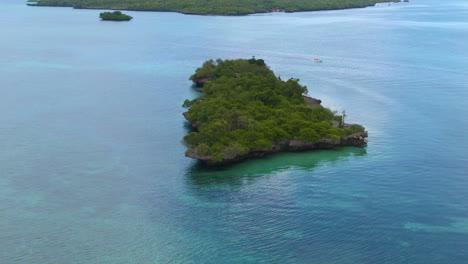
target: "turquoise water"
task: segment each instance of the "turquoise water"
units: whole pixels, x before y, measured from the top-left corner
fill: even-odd
[[[127,12],[135,18],[129,23],[102,22],[98,20],[98,10],[75,10],[67,8],[27,7],[23,1],[3,0],[0,30],[0,263],[200,263],[429,264],[468,264],[468,138],[465,131],[468,127],[468,4],[463,1],[413,0],[407,4],[382,5],[374,8],[308,13],[254,15],[242,17],[190,16],[172,13]],[[181,105],[185,99],[197,96],[187,79],[204,60],[211,58],[249,58],[253,55],[266,60],[273,70],[284,78],[295,77],[309,87],[310,94],[323,100],[323,104],[339,111],[346,109],[350,122],[364,123],[370,134],[368,147],[276,155],[260,160],[252,160],[221,170],[207,170],[186,157],[180,141],[186,132]],[[323,58],[323,64],[313,64],[313,57]]]

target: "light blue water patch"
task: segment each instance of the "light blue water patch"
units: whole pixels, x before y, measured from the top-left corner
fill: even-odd
[[[452,217],[451,219],[451,223],[448,225],[431,225],[422,223],[412,222],[405,223],[404,227],[412,231],[419,231],[437,233],[445,232],[446,233],[451,233],[468,234],[468,218],[462,218]]]
[[[45,68],[58,69],[68,69],[72,68],[72,66],[64,64],[52,63],[48,62],[34,61],[28,61],[24,62],[20,62],[19,64],[16,65],[19,67],[28,69],[29,68],[42,68],[47,69]]]
[[[360,211],[365,209],[357,202],[343,201],[339,201],[333,200],[325,201],[317,199],[318,200],[304,200],[300,201],[297,203],[298,207],[307,208],[307,207],[326,208],[331,208],[347,210],[356,211]]]

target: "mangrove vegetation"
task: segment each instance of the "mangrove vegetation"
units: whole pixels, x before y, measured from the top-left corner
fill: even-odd
[[[262,156],[267,153],[282,151],[291,151],[326,148],[331,148],[342,145],[361,146],[366,143],[367,134],[362,126],[344,124],[342,116],[321,105],[319,100],[304,96],[308,92],[307,87],[300,84],[298,79],[283,80],[275,75],[262,59],[207,60],[190,78],[202,93],[200,97],[193,100],[186,100],[183,105],[189,110],[183,114],[192,125],[193,131],[183,138],[183,142],[188,148],[186,155],[209,164],[228,163],[255,156]]]

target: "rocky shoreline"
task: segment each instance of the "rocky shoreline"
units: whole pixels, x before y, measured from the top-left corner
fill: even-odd
[[[266,155],[281,152],[295,152],[315,150],[329,150],[336,147],[345,146],[364,147],[367,143],[366,139],[368,135],[366,131],[342,137],[339,141],[334,142],[329,139],[322,138],[317,142],[302,142],[298,140],[285,139],[273,145],[272,149],[254,149],[244,154],[231,157],[224,157],[223,162],[215,162],[211,156],[203,156],[193,152],[189,151],[186,152],[186,156],[198,160],[207,165],[223,165],[235,163],[246,159],[263,157]]]

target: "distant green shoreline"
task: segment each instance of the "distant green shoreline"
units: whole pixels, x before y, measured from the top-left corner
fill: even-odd
[[[297,12],[316,11],[337,10],[368,7],[386,1],[378,0],[279,0],[212,0],[208,1],[204,0],[188,0],[184,1],[176,0],[170,0],[163,2],[155,0],[142,1],[128,0],[83,0],[79,1],[75,0],[38,0],[31,2],[27,5],[34,6],[65,7],[71,7],[77,9],[104,9],[117,10],[140,11],[171,12],[177,12],[185,14],[204,15],[220,15],[235,16],[259,13],[284,12]],[[394,2],[401,2],[401,0],[391,1]]]

